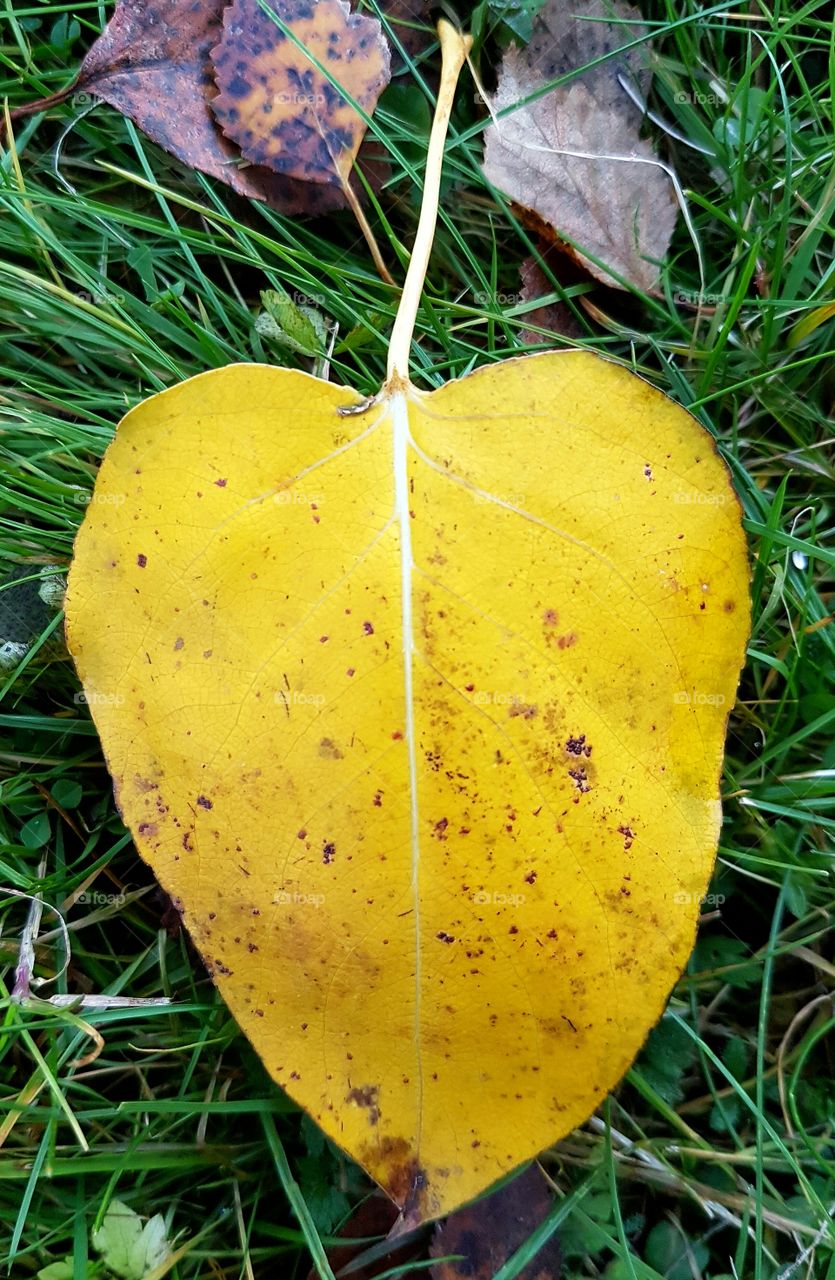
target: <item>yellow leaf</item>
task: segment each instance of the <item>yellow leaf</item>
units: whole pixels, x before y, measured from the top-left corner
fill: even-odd
[[[77,541],[68,594],[68,638],[104,747],[122,812],[140,850],[176,903],[227,1004],[275,1079],[388,1191],[409,1225],[450,1211],[584,1121],[632,1061],[687,958],[713,863],[720,820],[718,773],[748,627],[747,562],[738,504],[709,434],[688,414],[635,376],[587,352],[543,353],[490,366],[428,394],[411,386],[403,371],[434,219],[451,73],[446,74],[430,151],[426,204],[392,344],[387,384],[374,402],[299,372],[243,364],[204,374],[141,403],[118,426]],[[465,46],[443,23],[445,54],[457,72]]]

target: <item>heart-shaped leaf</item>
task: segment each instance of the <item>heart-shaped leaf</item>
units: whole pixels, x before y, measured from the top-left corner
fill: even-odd
[[[410,1224],[450,1211],[584,1120],[626,1069],[658,1016],[690,950],[717,843],[722,745],[748,629],[747,563],[738,504],[709,434],[688,414],[630,372],[586,352],[544,353],[491,366],[427,394],[412,387],[403,372],[434,220],[445,126],[464,43],[442,23],[447,61],[427,168],[426,205],[393,338],[387,384],[375,401],[295,371],[241,364],[202,375],[139,404],[119,425],[77,542],[68,595],[68,637],[104,746],[122,811],[139,848],[175,901],[223,996],[275,1079],[389,1192]]]

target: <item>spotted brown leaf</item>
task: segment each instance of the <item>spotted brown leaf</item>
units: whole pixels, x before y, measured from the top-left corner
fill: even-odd
[[[265,201],[287,213],[320,213],[343,204],[341,194],[307,186],[268,169],[253,165],[242,166],[236,147],[218,130],[209,105],[216,93],[209,53],[219,38],[225,0],[120,0],[110,21],[83,61],[74,89],[103,99],[132,120],[156,143],[190,166],[225,182],[241,195]]]
[[[268,14],[258,0],[234,0],[223,14],[223,36],[212,54],[219,93],[211,105],[225,135],[234,141],[247,159],[290,177],[328,185],[343,185],[354,162],[367,126],[358,106],[369,116],[390,76],[390,53],[378,20],[353,14],[344,0],[270,0]]]

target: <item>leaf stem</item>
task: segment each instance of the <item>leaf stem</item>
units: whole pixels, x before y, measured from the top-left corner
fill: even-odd
[[[351,209],[355,216],[370,252],[378,273],[385,283],[395,286],[395,282],[387,267],[359,199],[351,184],[350,176],[341,175],[343,192]]]
[[[403,290],[390,341],[387,368],[387,384],[408,382],[410,348],[436,228],[445,142],[458,78],[472,44],[472,37],[461,33],[443,18],[437,23],[442,55],[441,78],[427,156],[422,203],[416,236]]]

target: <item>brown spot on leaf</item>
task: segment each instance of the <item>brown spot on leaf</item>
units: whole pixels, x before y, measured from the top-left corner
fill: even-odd
[[[427,1186],[426,1175],[413,1154],[412,1145],[405,1139],[388,1135],[360,1149],[358,1156],[360,1163],[375,1169],[375,1177],[398,1205],[406,1211],[413,1203],[417,1192]]]
[[[346,1101],[368,1110],[368,1122],[373,1126],[378,1123],[380,1114],[379,1105],[379,1086],[365,1085],[360,1087],[352,1087],[346,1096]]]
[[[588,793],[591,789],[585,766],[579,766],[568,770],[569,777],[571,777],[578,791],[583,794]]]

